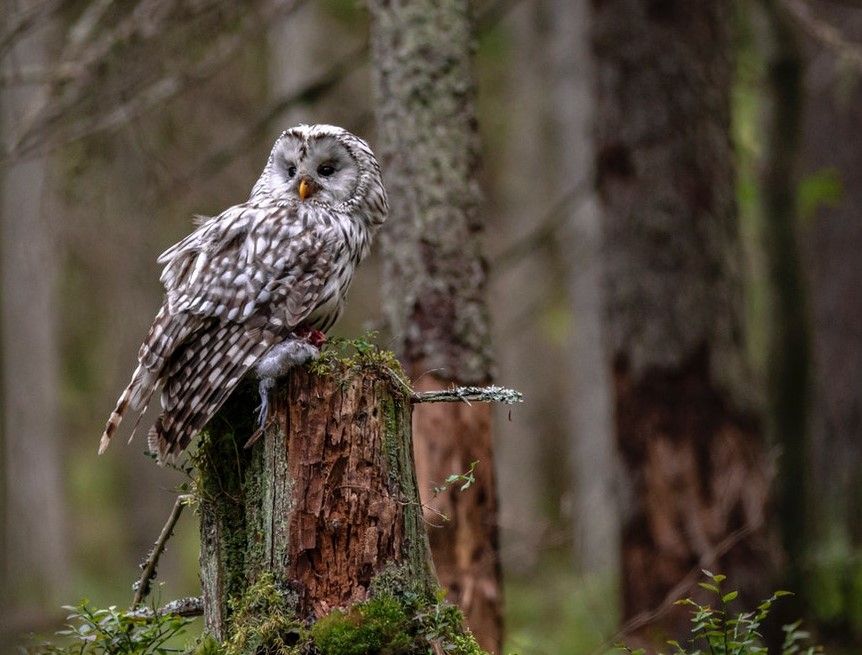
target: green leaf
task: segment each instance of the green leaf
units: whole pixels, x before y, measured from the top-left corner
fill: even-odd
[[[823,206],[828,207],[836,207],[842,199],[844,194],[843,182],[839,170],[830,167],[818,170],[800,181],[797,190],[797,209],[799,217],[802,221],[809,221],[815,216],[818,209]]]
[[[722,596],[722,602],[726,603],[730,602],[734,600],[738,597],[738,591],[732,591]]]

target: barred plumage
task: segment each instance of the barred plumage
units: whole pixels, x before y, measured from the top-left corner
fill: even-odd
[[[373,235],[386,218],[388,206],[377,162],[366,142],[340,128],[325,125],[299,126],[283,133],[274,145],[265,168],[248,201],[200,222],[199,228],[159,256],[166,297],[138,353],[139,364],[108,421],[98,451],[104,452],[128,408],[142,414],[158,388],[163,412],[150,431],[148,443],[161,462],[181,452],[218,409],[246,373],[269,355],[281,353],[286,342],[300,340],[309,329],[328,331],[339,315],[356,266],[367,253]],[[266,371],[273,368],[267,359]]]

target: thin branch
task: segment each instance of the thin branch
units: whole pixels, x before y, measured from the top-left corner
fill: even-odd
[[[171,512],[158,538],[144,563],[141,565],[142,573],[140,578],[133,587],[135,592],[131,607],[133,611],[137,609],[149,593],[151,586],[151,581],[155,578],[158,561],[165,548],[168,539],[172,536],[174,528],[184,508],[192,498],[190,495],[179,495],[176,500]]]
[[[363,43],[317,77],[294,91],[275,100],[252,121],[251,125],[229,143],[209,153],[185,175],[169,186],[166,195],[173,196],[177,193],[192,188],[197,179],[211,178],[230,165],[235,158],[247,151],[264,136],[268,136],[271,124],[283,113],[298,105],[309,105],[321,99],[351,73],[365,63],[369,44]]]
[[[246,152],[262,138],[268,136],[270,125],[281,115],[297,105],[309,105],[321,99],[332,90],[345,78],[366,62],[370,44],[366,41],[334,64],[315,79],[311,80],[301,87],[273,101],[253,121],[249,127],[229,143],[208,154],[185,175],[173,182],[163,194],[168,198],[194,187],[194,181],[201,179],[209,179],[218,174],[233,162],[235,158]],[[477,21],[479,31],[489,29],[498,23],[520,0],[494,0],[481,9]]]
[[[523,402],[523,394],[515,390],[491,385],[486,387],[469,386],[455,387],[449,389],[419,392],[414,392],[410,398],[412,403],[463,402],[470,404],[470,402],[497,402],[510,405]]]
[[[55,0],[51,0],[38,4],[34,4],[23,10],[9,17],[9,27],[0,36],[0,57],[29,31],[45,21],[45,16],[59,11],[71,4],[70,0],[59,2]]]
[[[538,248],[545,246],[555,238],[557,232],[567,223],[572,212],[568,210],[572,204],[579,200],[583,200],[583,195],[591,190],[590,182],[583,182],[570,189],[554,202],[546,212],[536,222],[536,227],[524,236],[505,247],[502,251],[492,258],[492,264],[490,270],[492,275],[517,263]]]
[[[734,546],[760,526],[744,526],[734,531],[713,548],[703,554],[698,562],[665,596],[661,603],[654,609],[641,612],[625,623],[617,633],[594,650],[590,655],[599,655],[621,642],[630,634],[654,622],[663,616],[673,607],[675,602],[690,592],[702,574],[702,570],[714,566],[718,559],[731,550]]]
[[[141,607],[127,612],[125,615],[131,618],[139,618],[145,620],[151,620],[157,616],[163,616],[170,615],[182,617],[194,617],[203,615],[203,601],[201,597],[189,597],[175,600],[174,600],[155,610],[147,607]]]
[[[814,16],[810,6],[801,0],[782,0],[785,7],[796,23],[810,36],[834,52],[836,56],[853,65],[856,70],[862,72],[862,45],[853,42],[848,39],[834,26]]]
[[[246,41],[249,33],[295,10],[305,0],[274,0],[255,13],[244,18],[244,23],[239,29],[216,38],[204,56],[189,68],[166,75],[138,91],[124,93],[129,99],[122,102],[110,101],[103,105],[111,108],[105,113],[76,120],[67,126],[63,125],[67,115],[87,90],[87,84],[79,84],[69,92],[71,99],[64,101],[57,97],[58,88],[54,88],[43,106],[13,141],[4,158],[13,160],[50,151],[65,144],[107,129],[122,125],[188,90],[194,85],[212,77]],[[89,73],[91,68],[101,60],[93,57],[93,52],[102,52],[106,45],[134,33],[135,24],[122,24],[118,36],[110,36],[90,46],[82,57],[84,69]],[[82,75],[82,81],[89,81],[88,75]]]

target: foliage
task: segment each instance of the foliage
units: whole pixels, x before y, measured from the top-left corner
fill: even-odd
[[[172,639],[182,635],[191,620],[173,615],[161,615],[156,611],[146,614],[120,611],[114,606],[104,609],[93,609],[86,600],[75,606],[64,606],[70,613],[67,618],[67,628],[56,633],[67,645],[45,643],[25,651],[34,655],[164,655],[181,651],[167,645]]]
[[[760,627],[769,614],[774,603],[783,596],[791,595],[786,591],[778,591],[758,605],[756,610],[732,614],[728,606],[739,596],[737,591],[726,591],[721,587],[727,576],[703,570],[708,581],[699,583],[701,587],[715,596],[718,601],[716,608],[709,604],[703,605],[690,598],[680,600],[675,603],[691,607],[692,621],[691,636],[687,647],[674,640],[667,643],[674,648],[672,655],[768,655],[768,649],[763,645]],[[810,634],[799,629],[800,621],[783,627],[785,637],[780,655],[811,655],[822,652],[819,647],[805,645]],[[645,655],[644,649],[632,650],[623,646],[621,650],[632,655]]]
[[[573,568],[570,550],[562,546],[543,549],[537,562],[521,571],[514,570],[505,577],[506,621],[506,641],[503,653],[570,655],[598,654],[605,655],[614,652],[613,647],[604,645],[617,632],[620,620],[617,581],[610,573],[585,575]]]
[[[801,221],[810,221],[821,206],[828,207],[834,207],[840,203],[844,194],[843,183],[840,173],[837,169],[831,167],[818,170],[800,180],[797,192],[797,210]]]
[[[433,489],[435,496],[443,493],[455,484],[459,484],[459,491],[465,491],[471,487],[475,482],[475,469],[479,462],[477,460],[471,462],[469,468],[466,472],[449,474],[440,486],[435,486]]]
[[[230,637],[223,645],[221,652],[225,655],[239,655],[256,652],[262,649],[272,655],[292,655],[299,652],[297,645],[306,639],[306,631],[295,617],[289,593],[279,589],[271,573],[264,573],[256,583],[250,586],[240,598],[230,601],[231,617]]]

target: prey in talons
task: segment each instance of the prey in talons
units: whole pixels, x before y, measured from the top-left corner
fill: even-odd
[[[325,334],[319,330],[304,327],[300,327],[289,335],[287,339],[269,349],[261,358],[255,367],[255,372],[260,380],[259,385],[260,405],[257,412],[257,430],[246,445],[251,445],[259,436],[266,424],[270,410],[270,395],[278,379],[286,375],[292,368],[303,365],[317,358],[326,339]]]

